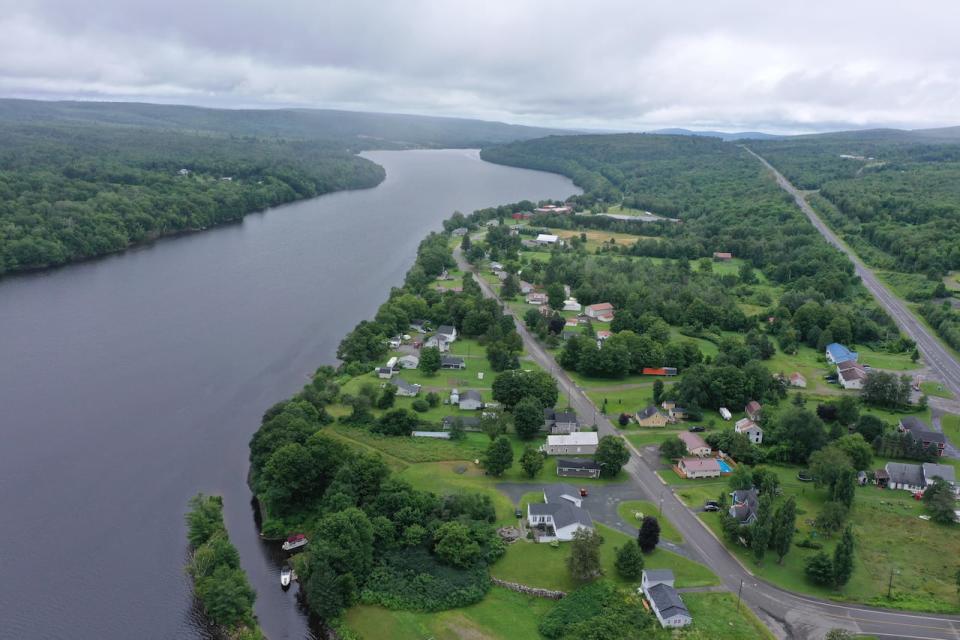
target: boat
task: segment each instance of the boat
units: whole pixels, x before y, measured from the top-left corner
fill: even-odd
[[[308,544],[308,540],[304,534],[293,534],[287,538],[287,540],[283,543],[281,548],[285,551],[292,551],[303,547]]]
[[[285,589],[289,587],[291,583],[293,575],[293,569],[288,565],[284,565],[281,569],[280,576],[280,580],[281,586]]]

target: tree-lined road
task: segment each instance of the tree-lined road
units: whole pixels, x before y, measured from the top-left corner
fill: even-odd
[[[778,637],[802,640],[820,640],[831,628],[841,628],[882,638],[908,638],[922,640],[960,640],[960,616],[949,616],[905,613],[829,602],[784,591],[757,578],[731,554],[696,515],[676,497],[671,488],[663,483],[654,470],[659,464],[659,456],[653,453],[649,462],[641,451],[625,440],[633,453],[625,469],[640,498],[662,505],[663,515],[671,521],[683,537],[688,554],[712,569],[727,589],[734,593],[741,591],[744,604],[750,607]],[[583,418],[595,416],[599,435],[617,435],[618,431],[527,329],[523,322],[510,308],[504,307],[513,318],[526,350],[532,359],[555,377],[560,391],[568,397],[570,406]],[[453,252],[459,268],[466,273],[474,271],[457,247]],[[484,295],[499,300],[491,285],[478,275],[476,279]]]
[[[773,175],[781,188],[792,196],[797,205],[828,242],[846,254],[855,267],[855,271],[870,292],[906,335],[916,342],[918,350],[929,367],[936,372],[955,397],[960,398],[960,363],[939,341],[923,323],[915,317],[902,301],[891,293],[880,281],[873,271],[866,266],[856,253],[841,240],[816,213],[807,202],[802,193],[765,159],[745,146],[743,148],[763,164]]]

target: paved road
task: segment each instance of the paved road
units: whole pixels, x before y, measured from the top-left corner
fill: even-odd
[[[847,605],[810,598],[782,590],[756,578],[728,552],[724,546],[658,477],[654,471],[660,460],[646,460],[641,451],[627,442],[633,454],[625,469],[636,492],[635,497],[659,503],[662,498],[663,513],[674,525],[684,539],[684,547],[695,558],[707,565],[719,576],[724,586],[733,593],[741,591],[744,604],[752,609],[778,637],[802,640],[819,640],[832,628],[841,628],[882,638],[908,638],[927,640],[960,640],[960,616],[910,614],[873,608]],[[581,416],[595,415],[600,436],[617,434],[615,427],[601,414],[583,391],[575,384],[513,312],[506,306],[506,311],[512,315],[525,347],[531,358],[556,378],[559,388],[568,398],[573,409]],[[473,271],[458,248],[453,254],[463,272]],[[488,282],[477,276],[483,295],[493,298],[497,297]]]
[[[908,309],[905,304],[885,287],[877,277],[847,245],[841,241],[808,204],[802,194],[766,160],[748,148],[742,147],[749,153],[759,160],[774,176],[779,186],[793,197],[798,206],[827,241],[845,253],[853,263],[857,274],[868,289],[906,335],[916,342],[918,349],[924,360],[956,397],[960,398],[960,363]]]

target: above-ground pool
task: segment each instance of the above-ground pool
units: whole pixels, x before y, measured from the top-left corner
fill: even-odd
[[[722,459],[718,458],[717,461],[721,471],[721,473],[732,473],[732,469],[726,461]]]

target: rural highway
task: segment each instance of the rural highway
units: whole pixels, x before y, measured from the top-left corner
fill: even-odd
[[[794,198],[797,205],[829,243],[845,253],[855,266],[855,271],[867,288],[907,336],[916,342],[918,350],[927,364],[938,376],[955,397],[960,398],[960,363],[938,340],[924,324],[913,315],[903,302],[889,291],[872,271],[862,261],[824,222],[809,205],[801,192],[797,189],[765,159],[744,146],[745,150],[757,159],[772,173],[780,187]]]
[[[960,616],[913,614],[830,602],[787,592],[757,578],[733,556],[692,511],[682,503],[653,470],[659,465],[659,454],[650,452],[649,457],[625,440],[632,453],[631,459],[625,467],[631,482],[637,487],[637,498],[662,504],[663,515],[673,523],[683,537],[685,547],[719,576],[724,586],[733,593],[741,592],[743,603],[756,613],[777,637],[800,640],[821,640],[831,628],[841,628],[878,637],[924,640],[960,640]],[[571,406],[584,421],[594,415],[599,435],[617,435],[617,429],[596,407],[583,390],[569,377],[511,309],[505,306],[505,310],[513,317],[527,353],[539,365],[555,377],[560,391],[568,397]],[[457,247],[453,253],[459,267],[465,274],[474,271]],[[499,300],[491,285],[478,275],[476,279],[484,295]]]

